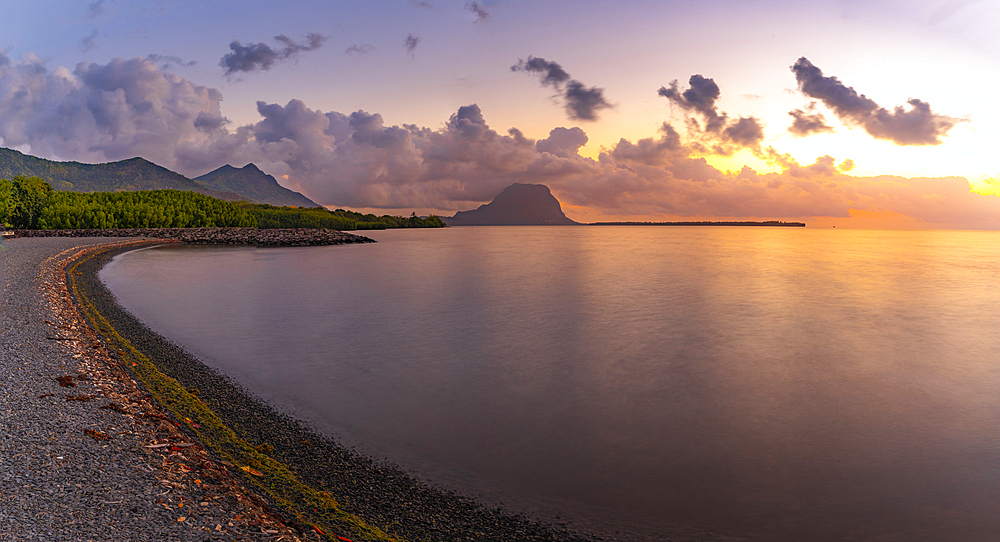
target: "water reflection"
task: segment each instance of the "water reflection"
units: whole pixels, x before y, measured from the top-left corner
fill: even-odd
[[[556,509],[581,521],[631,520],[650,528],[684,525],[760,540],[943,540],[993,540],[1000,532],[998,412],[1000,344],[999,235],[991,232],[875,232],[740,228],[509,228],[377,232],[377,245],[304,249],[246,249],[162,248],[132,253],[116,260],[102,275],[126,306],[151,325],[278,405],[375,454],[383,455],[439,480],[526,507]]]

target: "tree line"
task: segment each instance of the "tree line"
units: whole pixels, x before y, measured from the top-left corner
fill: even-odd
[[[53,190],[50,184],[38,177],[15,176],[12,180],[0,179],[0,225],[21,229],[92,229],[147,228],[238,227],[279,228],[326,228],[340,230],[375,229],[414,227],[444,227],[443,221],[435,216],[423,218],[412,215],[406,218],[397,216],[365,214],[339,209],[332,211],[321,208],[278,207],[270,205],[223,201],[200,193],[175,190],[161,190],[85,193]]]

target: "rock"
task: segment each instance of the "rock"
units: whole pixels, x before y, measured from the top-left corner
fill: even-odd
[[[468,225],[576,225],[577,223],[565,216],[558,201],[551,193],[547,186],[539,184],[524,184],[516,183],[507,187],[491,202],[471,211],[460,211],[453,217],[443,219],[448,226]]]

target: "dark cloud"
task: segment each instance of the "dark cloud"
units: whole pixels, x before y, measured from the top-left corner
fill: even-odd
[[[704,117],[706,124],[705,130],[709,132],[718,132],[724,128],[727,121],[726,115],[717,113],[715,102],[721,95],[720,89],[713,79],[704,77],[697,73],[689,78],[689,88],[683,92],[679,89],[677,79],[671,82],[669,88],[663,86],[658,90],[658,94],[684,109],[696,111]]]
[[[928,103],[912,98],[907,101],[910,109],[898,105],[891,111],[881,107],[877,103],[844,84],[835,77],[827,77],[805,57],[801,57],[791,68],[796,78],[800,91],[805,95],[819,100],[836,114],[839,119],[846,123],[863,127],[874,138],[890,140],[898,145],[939,145],[941,139],[961,120],[933,113]]]
[[[293,59],[300,53],[317,49],[321,47],[326,38],[318,33],[311,33],[306,36],[307,44],[300,44],[285,35],[279,35],[273,38],[284,46],[276,49],[264,43],[252,43],[245,46],[238,40],[233,40],[230,45],[231,52],[223,56],[219,65],[225,69],[225,76],[230,77],[238,73],[246,73],[264,70],[268,70],[277,62]]]
[[[80,44],[80,50],[83,52],[87,52],[92,50],[97,47],[96,39],[99,35],[99,31],[95,29],[88,35],[81,39]]]
[[[597,111],[613,107],[605,99],[603,93],[603,89],[596,87],[587,88],[581,83],[573,79],[566,85],[564,97],[566,101],[566,109],[570,118],[576,120],[597,121]]]
[[[788,131],[797,136],[806,136],[817,133],[831,132],[835,130],[827,124],[823,113],[810,113],[801,109],[796,109],[788,113],[794,118],[793,122]],[[810,112],[813,108],[814,103],[810,105]]]
[[[485,8],[476,1],[471,2],[466,2],[466,9],[467,9],[476,15],[476,22],[485,21],[489,19],[490,15],[485,9]]]
[[[366,54],[374,50],[376,48],[371,44],[363,43],[365,44],[353,44],[346,49],[345,52],[347,54]]]
[[[721,95],[720,89],[713,79],[696,74],[689,77],[689,88],[682,91],[677,80],[672,81],[668,87],[660,87],[658,94],[688,112],[695,112],[703,118],[704,128],[693,118],[687,118],[689,131],[700,137],[694,149],[701,151],[725,155],[731,155],[735,150],[732,145],[758,150],[764,138],[763,125],[759,120],[753,117],[740,117],[731,121],[727,113],[718,111],[716,103]]]
[[[597,87],[587,88],[584,84],[576,80],[572,80],[567,72],[558,63],[549,61],[542,58],[529,56],[527,60],[519,59],[518,63],[509,68],[515,72],[522,71],[540,75],[542,85],[552,87],[562,94],[565,108],[569,117],[574,120],[596,121],[598,111],[614,107],[604,98],[604,89]]]
[[[569,74],[556,62],[551,62],[541,58],[529,56],[527,61],[520,59],[517,64],[511,66],[511,71],[522,71],[534,73],[541,75],[541,83],[559,89],[563,83],[567,82],[570,78]]]
[[[258,70],[269,70],[279,57],[279,53],[266,44],[262,43],[254,43],[244,46],[237,39],[230,43],[231,53],[226,54],[220,61],[220,66],[224,67],[227,76],[240,72],[250,72]]]
[[[417,1],[416,0],[409,2],[415,7],[423,8],[428,9],[433,9],[433,5],[426,1]]]
[[[203,132],[209,132],[222,129],[225,126],[231,122],[229,119],[221,116],[212,114],[201,110],[195,118],[194,123],[195,128]]]
[[[87,14],[88,18],[93,19],[105,14],[104,6],[105,0],[97,0],[90,3],[88,7]]]
[[[753,117],[741,117],[728,125],[723,131],[724,138],[729,141],[743,147],[754,148],[759,147],[764,137],[763,127],[759,120]]]
[[[168,69],[173,65],[177,65],[186,67],[190,67],[196,65],[197,61],[186,61],[176,56],[171,55],[149,54],[146,58],[154,62],[161,63],[160,65],[162,69]]]
[[[411,33],[410,32],[404,42],[404,47],[411,56],[415,54],[415,50],[421,40],[421,38]]]

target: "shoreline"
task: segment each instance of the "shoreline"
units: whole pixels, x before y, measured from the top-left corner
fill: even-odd
[[[0,422],[4,427],[4,439],[0,439],[0,540],[109,540],[137,541],[274,540],[318,540],[316,536],[302,538],[280,521],[263,501],[244,491],[226,471],[227,467],[184,433],[114,361],[110,353],[83,320],[67,290],[64,267],[68,257],[115,243],[138,243],[134,240],[101,238],[84,240],[60,239],[13,241],[0,244],[0,262],[4,276],[0,370],[5,385],[0,388]]]
[[[143,238],[173,240],[190,244],[238,245],[277,247],[282,246],[320,246],[359,243],[375,243],[373,239],[363,236],[330,229],[312,228],[260,229],[256,228],[215,227],[211,228],[139,228],[117,229],[51,230],[8,230],[4,232],[4,239],[52,237],[89,238],[97,237],[108,238]]]
[[[111,247],[75,263],[67,269],[66,279],[77,292],[77,301],[92,318],[103,319],[109,326],[101,330],[104,337],[114,336],[135,349],[135,353],[122,354],[127,348],[117,348],[119,361],[138,364],[135,354],[148,359],[154,370],[179,384],[178,389],[159,392],[161,402],[185,424],[216,455],[238,459],[229,463],[250,469],[231,469],[239,479],[275,507],[286,522],[301,532],[324,532],[329,540],[337,540],[326,531],[340,531],[352,539],[461,540],[534,540],[559,541],[608,540],[547,525],[482,504],[476,500],[428,485],[398,468],[346,448],[297,421],[278,412],[224,376],[220,375],[180,348],[145,327],[116,303],[113,296],[96,277],[99,269],[116,255],[136,247]],[[218,416],[218,423],[181,415],[189,411],[205,417]],[[219,437],[231,429],[242,444],[235,445],[228,437]],[[144,380],[133,365],[129,368],[132,378]],[[188,397],[169,397],[180,392]],[[212,415],[202,413],[203,405]]]

